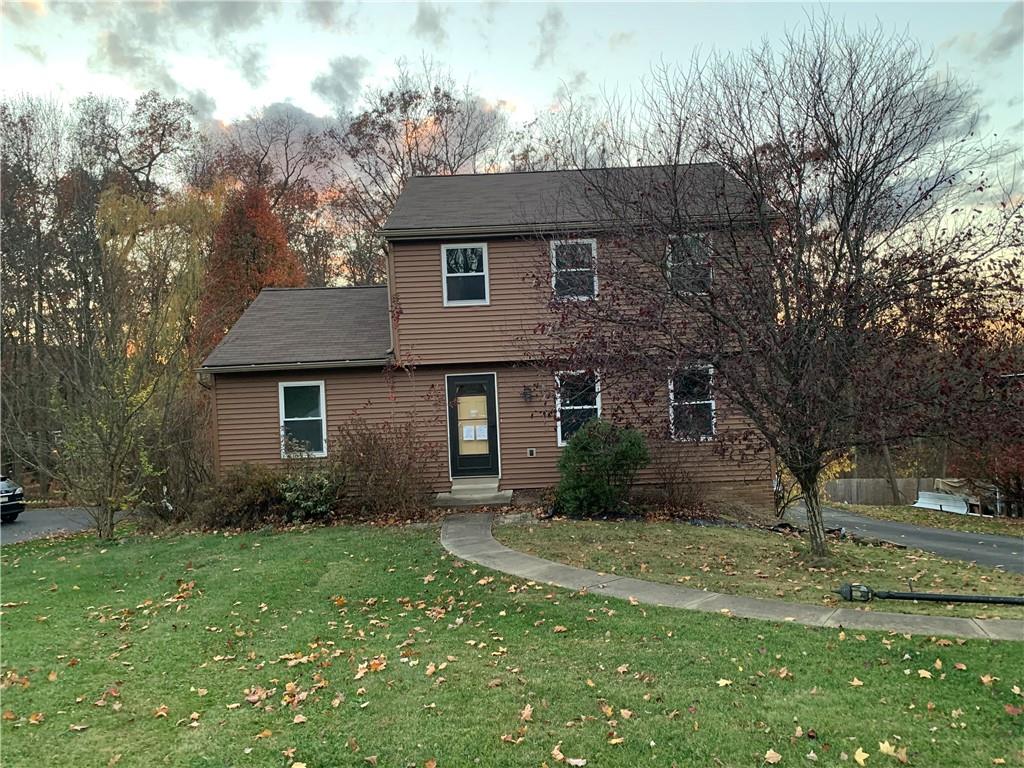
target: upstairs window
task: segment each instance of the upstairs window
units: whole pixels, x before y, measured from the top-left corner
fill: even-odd
[[[698,366],[688,367],[674,374],[669,383],[669,395],[671,432],[674,439],[692,441],[712,439],[715,434],[715,401],[713,395],[713,369],[709,366]]]
[[[325,406],[324,395],[324,381],[316,382],[283,382],[279,384],[280,423],[282,446],[282,457],[297,456],[307,456],[322,457],[327,455]]]
[[[473,244],[442,245],[443,296],[445,306],[476,305],[488,305],[489,299],[487,245],[483,243]]]
[[[667,246],[666,257],[667,278],[674,292],[694,294],[706,294],[710,292],[712,279],[711,250],[707,237],[700,235],[686,235],[672,238]]]
[[[592,239],[553,241],[551,247],[552,286],[556,297],[562,299],[590,299],[595,297],[597,292],[596,257],[596,241]]]
[[[557,441],[559,446],[564,446],[573,434],[588,421],[600,417],[600,383],[597,375],[584,372],[563,372],[556,375],[556,401]]]

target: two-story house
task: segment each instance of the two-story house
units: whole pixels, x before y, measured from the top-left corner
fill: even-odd
[[[417,419],[436,448],[434,489],[446,493],[471,479],[504,491],[549,487],[557,481],[557,460],[568,438],[587,420],[609,410],[616,393],[602,390],[600,375],[546,369],[536,364],[530,343],[557,301],[600,301],[602,258],[614,258],[610,249],[604,252],[600,222],[588,221],[573,197],[580,181],[574,172],[531,172],[412,178],[383,229],[389,245],[388,286],[264,290],[202,365],[214,389],[217,466],[222,469],[243,462],[279,463],[285,456],[285,442],[302,444],[310,456],[326,456],[334,427],[355,416],[374,421]],[[715,437],[723,428],[744,423],[739,411],[717,398],[711,370],[696,368],[664,384],[665,434],[678,439],[658,444],[659,460],[676,461],[712,493],[768,506],[772,502],[769,457],[763,454],[739,464],[715,448]],[[640,480],[657,480],[651,469]]]

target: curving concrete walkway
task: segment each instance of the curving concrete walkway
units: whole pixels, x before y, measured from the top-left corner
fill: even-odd
[[[507,574],[572,590],[638,601],[645,604],[673,607],[778,622],[793,622],[810,626],[891,631],[910,634],[1024,641],[1024,620],[992,620],[864,611],[845,608],[832,608],[767,599],[727,595],[601,573],[554,562],[512,550],[492,538],[492,513],[478,512],[451,515],[444,520],[441,533],[441,546],[457,557]]]

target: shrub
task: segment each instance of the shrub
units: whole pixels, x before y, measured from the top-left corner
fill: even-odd
[[[673,512],[694,513],[702,510],[706,501],[706,488],[679,462],[678,451],[672,443],[666,443],[657,445],[656,451],[657,457],[653,463],[662,502]]]
[[[212,481],[201,506],[201,522],[208,527],[237,527],[245,529],[255,528],[286,517],[287,502],[282,487],[283,472],[265,465],[244,463],[230,469]]]
[[[559,461],[560,480],[556,492],[556,507],[559,512],[572,516],[584,516],[620,512],[637,472],[649,463],[649,454],[644,437],[638,430],[619,427],[606,421],[596,419],[588,422],[572,436]]]
[[[331,462],[334,472],[345,479],[345,487],[340,502],[340,510],[350,517],[378,519],[409,519],[420,515],[428,505],[432,475],[429,459],[440,447],[422,437],[421,429],[414,421],[400,422],[369,423],[360,417],[347,422],[338,429],[331,444]]]
[[[281,475],[279,482],[280,490],[285,502],[285,515],[290,520],[314,521],[326,519],[337,509],[344,484],[344,478],[335,471],[333,467],[321,462],[312,462],[308,460],[298,460]]]

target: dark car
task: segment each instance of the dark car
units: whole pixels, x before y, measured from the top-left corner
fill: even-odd
[[[14,521],[25,509],[24,494],[23,488],[5,476],[0,476],[0,522],[7,523]]]

